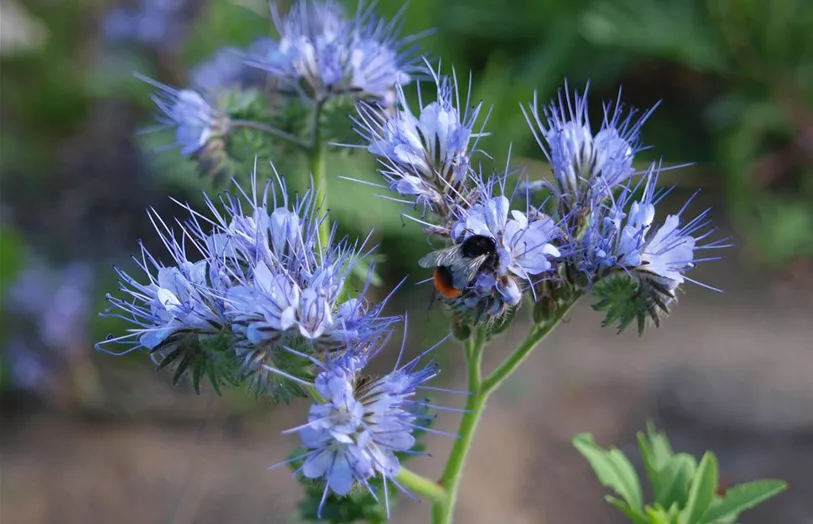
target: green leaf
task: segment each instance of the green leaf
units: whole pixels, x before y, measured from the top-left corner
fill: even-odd
[[[643,496],[639,479],[632,465],[620,450],[613,448],[606,450],[596,444],[593,436],[589,433],[582,433],[573,438],[573,444],[577,449],[588,461],[602,484],[611,488],[627,502],[631,511],[642,517]]]
[[[646,506],[645,511],[647,518],[647,524],[677,524],[678,513],[673,507],[668,510],[659,505],[654,506]]]
[[[687,503],[681,514],[681,524],[698,524],[702,515],[706,512],[714,498],[718,483],[718,465],[717,460],[714,454],[710,452],[706,452],[701,459],[699,466],[694,476],[690,489]]]
[[[639,432],[637,435],[637,439],[647,476],[654,489],[657,495],[661,483],[662,471],[673,454],[671,446],[664,432],[658,432],[653,423],[651,421],[647,423],[647,433]]]
[[[723,519],[736,518],[743,511],[751,508],[779,494],[787,488],[787,483],[776,480],[759,480],[734,486],[728,490],[723,498],[714,502],[702,516],[700,524],[711,524]]]
[[[660,472],[659,483],[654,490],[655,500],[656,503],[668,508],[675,504],[682,508],[686,506],[690,486],[696,467],[696,462],[692,456],[685,454],[680,454],[670,458],[668,462]]]
[[[610,495],[606,495],[605,499],[608,503],[616,508],[620,511],[635,524],[650,524],[650,521],[640,513],[632,509],[628,503]]]

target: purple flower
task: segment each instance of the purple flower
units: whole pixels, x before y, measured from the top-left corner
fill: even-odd
[[[371,307],[364,296],[366,288],[348,297],[342,293],[348,275],[367,254],[362,246],[350,244],[346,239],[336,242],[331,238],[328,245],[319,245],[318,226],[325,217],[315,206],[311,190],[292,202],[285,196],[279,201],[270,182],[262,193],[257,192],[255,173],[250,196],[240,190],[245,199],[225,194],[217,204],[207,199],[209,217],[186,207],[191,215],[178,235],[156,216],[152,218],[171,257],[171,264],[163,265],[144,248],[138,263],[148,279],[144,284],[118,269],[126,299],[109,297],[113,309],[125,312],[122,316],[135,324],[128,334],[100,345],[115,342],[149,350],[160,358],[186,348],[216,346],[218,351],[236,359],[259,388],[270,385],[264,365],[275,364],[286,346],[309,354],[342,351],[349,346],[372,342],[385,334],[397,318],[379,315],[385,302]],[[283,181],[278,179],[281,195],[288,195]],[[193,252],[202,256],[199,260],[190,259]]]
[[[674,299],[674,292],[687,278],[684,274],[695,267],[696,263],[702,260],[696,256],[696,250],[721,248],[723,240],[700,245],[713,231],[708,226],[708,209],[687,223],[682,220],[686,206],[676,214],[667,216],[661,225],[655,224],[655,211],[657,203],[669,191],[657,191],[656,187],[659,171],[653,164],[643,180],[643,195],[639,200],[632,200],[638,188],[628,185],[614,201],[595,205],[594,214],[578,249],[584,258],[578,265],[593,280],[622,270],[640,282],[653,286],[668,301]]]
[[[395,453],[410,453],[416,443],[414,432],[418,429],[426,431],[427,413],[432,406],[424,399],[416,398],[418,389],[438,374],[438,366],[433,363],[421,367],[421,361],[434,347],[400,367],[400,355],[393,371],[381,377],[371,378],[364,373],[365,366],[382,349],[378,346],[346,354],[339,358],[317,363],[321,369],[312,384],[307,384],[315,389],[320,398],[311,406],[307,423],[284,433],[297,432],[306,453],[284,463],[304,459],[298,471],[306,478],[325,481],[324,494],[319,509],[320,514],[329,491],[341,496],[347,495],[357,484],[363,485],[376,497],[369,480],[374,477],[382,477],[384,484],[383,494],[387,497],[387,482],[393,482],[400,471],[400,463]]]
[[[336,242],[331,238],[328,246],[319,245],[318,227],[325,217],[316,207],[311,190],[292,203],[285,196],[279,203],[274,196],[273,209],[268,209],[267,190],[261,200],[257,198],[256,191],[251,203],[251,212],[244,215],[240,200],[225,196],[226,216],[217,215],[218,231],[202,240],[230,266],[234,265],[232,286],[225,292],[227,314],[233,325],[254,346],[289,344],[326,348],[355,343],[381,333],[398,318],[378,316],[383,304],[371,308],[364,298],[365,288],[358,296],[342,300],[340,295],[349,274],[366,255],[363,245],[351,245],[346,239]],[[217,208],[210,203],[211,212],[218,214]],[[282,194],[286,194],[285,186],[280,179]]]
[[[511,209],[511,202],[504,194],[494,195],[495,186],[499,186],[503,194],[507,174],[503,173],[484,183],[480,177],[471,177],[476,181],[478,200],[470,206],[457,206],[454,211],[456,221],[451,225],[450,237],[455,244],[461,244],[474,235],[483,236],[493,239],[496,249],[496,264],[492,267],[482,267],[470,287],[464,290],[461,297],[453,299],[453,307],[474,312],[476,318],[500,316],[510,308],[517,306],[521,300],[524,288],[555,268],[554,263],[562,254],[553,242],[561,235],[561,231],[553,219],[539,212],[528,203],[526,193],[523,210]]]
[[[198,152],[214,137],[223,135],[227,131],[228,119],[204,95],[189,89],[178,90],[140,75],[137,77],[159,89],[151,98],[160,111],[157,119],[162,128],[175,128],[175,142],[169,147],[180,146],[182,155],[188,155]]]
[[[140,258],[133,258],[147,278],[145,283],[137,281],[121,268],[115,268],[120,278],[120,290],[128,298],[107,297],[112,309],[124,312],[114,314],[134,324],[127,335],[110,339],[97,345],[101,350],[111,343],[120,343],[129,346],[127,352],[137,349],[144,349],[165,354],[180,346],[191,343],[202,336],[214,336],[223,331],[228,324],[225,303],[220,296],[226,284],[221,281],[220,272],[224,271],[221,261],[212,253],[205,250],[203,259],[193,262],[187,258],[188,249],[200,246],[193,242],[189,247],[175,235],[158,216],[154,215],[152,219],[161,240],[169,252],[173,264],[165,265],[160,262],[142,245]],[[181,239],[190,238],[187,231],[183,231]]]
[[[368,151],[377,157],[382,167],[380,171],[389,184],[389,188],[419,205],[426,206],[439,216],[448,216],[448,199],[459,197],[470,172],[470,156],[476,149],[477,140],[483,133],[474,129],[483,103],[470,107],[469,92],[465,101],[465,109],[461,107],[456,75],[446,78],[430,70],[437,88],[437,100],[425,105],[419,93],[418,114],[414,113],[409,106],[402,88],[398,86],[396,111],[393,115],[374,105],[360,104],[358,117],[354,119],[357,131],[366,141]]]
[[[362,98],[372,98],[391,103],[396,84],[410,82],[410,73],[413,69],[410,50],[403,49],[410,39],[402,39],[397,36],[400,29],[398,17],[388,24],[376,18],[371,7],[359,9],[353,17],[348,18],[343,8],[333,0],[297,0],[285,17],[274,9],[272,13],[281,38],[270,46],[262,57],[251,62],[281,81],[283,89],[297,91],[314,100],[321,101],[333,95],[348,94]]]
[[[564,94],[560,91],[558,99],[545,108],[540,116],[536,94],[526,110],[523,106],[523,112],[540,147],[550,163],[556,182],[551,188],[569,211],[589,204],[592,199],[604,199],[609,197],[614,189],[621,187],[634,173],[633,156],[643,148],[639,141],[640,129],[655,108],[651,109],[636,119],[636,110],[625,113],[620,98],[613,103],[605,104],[602,122],[597,133],[593,134],[587,109],[587,90],[582,96],[575,92],[571,94],[565,85]]]

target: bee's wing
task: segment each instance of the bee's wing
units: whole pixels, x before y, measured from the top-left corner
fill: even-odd
[[[432,268],[440,266],[452,266],[456,259],[460,259],[459,251],[461,246],[454,246],[447,248],[432,252],[426,255],[419,260],[419,265],[424,268]]]
[[[450,265],[453,278],[453,286],[458,289],[464,289],[475,277],[485,261],[488,255],[482,255],[478,257],[470,258],[457,257]]]

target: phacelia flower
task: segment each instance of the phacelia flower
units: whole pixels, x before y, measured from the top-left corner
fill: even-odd
[[[321,398],[311,406],[307,423],[287,432],[297,432],[306,453],[292,460],[304,460],[298,470],[305,478],[325,481],[324,493],[319,509],[320,514],[328,494],[332,492],[340,496],[347,495],[355,485],[361,484],[377,497],[369,482],[374,476],[383,479],[385,502],[388,509],[387,482],[393,482],[400,471],[400,463],[395,453],[410,453],[416,444],[415,430],[432,431],[426,427],[431,407],[427,400],[416,397],[420,388],[439,373],[438,366],[432,362],[422,367],[421,362],[431,348],[401,367],[397,362],[394,370],[386,375],[375,378],[364,374],[364,368],[381,348],[346,354],[340,358],[317,363],[321,368],[312,385]]]
[[[391,103],[396,85],[409,82],[413,67],[410,49],[403,50],[410,40],[397,37],[400,27],[398,17],[388,24],[376,18],[371,8],[361,8],[349,19],[343,8],[334,0],[297,0],[285,17],[274,9],[273,17],[281,38],[271,46],[261,59],[251,62],[256,66],[264,69],[282,82],[281,88],[304,93],[307,97],[320,101],[334,95],[348,94],[362,98],[371,98]]]
[[[157,119],[162,128],[175,128],[175,142],[168,147],[180,146],[182,155],[188,155],[199,152],[212,138],[224,135],[228,127],[228,119],[206,95],[190,89],[178,90],[145,77],[138,75],[139,78],[149,83],[159,90],[151,97],[160,111]]]
[[[597,205],[589,227],[581,241],[582,245],[579,249],[583,258],[580,268],[587,273],[591,281],[623,270],[647,289],[655,291],[665,305],[675,298],[675,291],[687,278],[684,273],[694,268],[697,262],[710,259],[698,258],[695,251],[723,247],[722,240],[700,245],[713,231],[709,226],[707,210],[688,222],[681,220],[686,206],[676,214],[667,216],[661,225],[655,224],[655,206],[668,191],[657,191],[658,168],[652,166],[643,180],[643,195],[639,200],[632,200],[638,187],[628,184],[617,198]]]
[[[504,192],[505,175],[497,175],[487,182],[478,181],[478,200],[469,207],[459,205],[455,209],[456,220],[451,227],[450,237],[457,246],[473,236],[482,236],[492,239],[496,248],[496,263],[491,267],[482,267],[469,287],[463,291],[461,297],[452,300],[452,307],[466,311],[473,311],[476,319],[500,316],[510,308],[517,306],[521,300],[524,289],[554,268],[554,262],[562,253],[553,243],[562,233],[554,220],[535,209],[525,200],[524,210],[511,209],[511,202],[504,194],[494,195],[494,187],[500,186]]]
[[[450,79],[430,70],[437,88],[437,99],[425,106],[419,90],[418,114],[411,111],[402,87],[397,88],[397,109],[393,114],[374,105],[360,104],[355,129],[365,140],[367,150],[378,159],[382,167],[379,171],[387,180],[389,188],[410,201],[427,208],[440,217],[449,216],[449,201],[461,198],[470,169],[470,156],[476,149],[477,140],[482,134],[482,129],[478,131],[474,127],[482,107],[482,102],[470,107],[470,91],[465,99],[465,108],[461,107],[456,75]]]
[[[141,256],[133,259],[147,277],[144,283],[137,281],[121,268],[114,268],[120,278],[120,289],[126,298],[107,296],[111,309],[123,312],[114,314],[133,323],[135,327],[129,329],[127,335],[110,339],[97,346],[103,348],[109,343],[120,343],[130,346],[125,353],[139,348],[165,355],[181,346],[195,345],[201,337],[214,336],[228,328],[225,302],[221,297],[227,283],[220,277],[224,269],[219,258],[205,249],[203,259],[195,261],[188,260],[188,251],[197,247],[194,242],[189,248],[183,241],[189,236],[185,230],[179,240],[175,233],[157,216],[151,216],[159,237],[169,253],[172,264],[165,265],[151,255],[145,247],[141,244]]]
[[[564,97],[560,90],[558,99],[545,108],[540,116],[536,95],[524,113],[538,144],[549,161],[555,178],[555,184],[551,188],[564,205],[567,212],[590,204],[591,199],[604,199],[609,197],[614,189],[618,188],[634,174],[633,157],[642,147],[639,140],[640,128],[652,112],[654,107],[637,118],[635,109],[626,113],[620,99],[604,105],[604,115],[597,134],[592,132],[587,107],[587,94],[570,93],[565,85]]]
[[[132,349],[144,348],[161,359],[187,348],[209,348],[214,343],[217,351],[233,358],[260,389],[269,384],[265,364],[277,364],[284,346],[308,354],[340,351],[348,346],[374,342],[398,318],[379,315],[384,303],[371,307],[364,297],[365,290],[348,298],[342,294],[348,274],[367,255],[361,246],[331,239],[328,246],[319,245],[318,226],[325,218],[314,204],[311,190],[292,202],[285,195],[279,202],[271,183],[259,195],[254,177],[250,198],[240,190],[250,207],[246,211],[244,199],[225,193],[217,205],[207,198],[210,213],[208,217],[191,210],[179,237],[157,217],[152,218],[173,263],[164,266],[143,247],[139,265],[147,276],[147,282],[142,284],[122,270],[118,270],[127,299],[110,298],[113,308],[125,312],[123,316],[135,324],[128,335],[109,341],[129,344]],[[278,178],[281,194],[288,195],[284,183]],[[193,253],[201,256],[197,261],[190,258]]]

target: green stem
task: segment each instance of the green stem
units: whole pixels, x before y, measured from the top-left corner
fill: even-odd
[[[309,153],[310,159],[310,167],[311,173],[314,179],[314,187],[316,202],[323,212],[328,211],[326,160],[327,145],[322,137],[321,115],[324,103],[318,102],[314,105],[313,122],[313,138]],[[319,238],[322,251],[327,248],[330,239],[331,227],[329,217],[325,214],[319,226]]]
[[[468,388],[469,394],[458,431],[458,435],[439,483],[446,491],[445,497],[434,500],[432,511],[432,524],[451,524],[463,469],[467,455],[473,439],[475,430],[490,395],[508,377],[513,373],[532,351],[559,323],[577,300],[567,304],[560,306],[552,318],[543,324],[533,326],[526,337],[504,362],[499,365],[485,380],[481,376],[481,363],[483,349],[487,338],[484,329],[480,328],[474,336],[466,343],[466,352],[468,368]]]
[[[446,496],[446,490],[436,482],[431,480],[408,469],[401,467],[400,471],[395,478],[399,484],[414,494],[419,495],[432,501],[438,501],[443,500]]]
[[[485,405],[486,395],[482,395],[481,388],[481,368],[482,352],[486,339],[484,328],[479,328],[466,343],[466,352],[468,376],[468,388],[469,394],[458,431],[458,437],[454,444],[441,478],[439,484],[446,489],[446,497],[434,503],[433,507],[432,520],[433,524],[444,524],[451,523],[464,464],[474,435],[474,431],[481,416]]]

